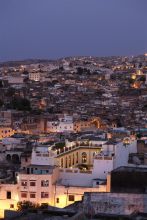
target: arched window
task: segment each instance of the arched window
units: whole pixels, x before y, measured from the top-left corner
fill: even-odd
[[[67,158],[66,156],[65,164],[65,168],[67,168]]]
[[[78,151],[76,154],[76,163],[78,163]]]
[[[72,163],[74,166],[74,153],[73,156],[73,163]]]
[[[9,153],[6,157],[6,158],[9,162],[11,159],[11,155]]]
[[[87,155],[84,151],[82,154],[82,163],[87,163]]]
[[[69,167],[71,167],[71,156],[69,156]]]
[[[63,157],[61,160],[61,168],[63,168]]]

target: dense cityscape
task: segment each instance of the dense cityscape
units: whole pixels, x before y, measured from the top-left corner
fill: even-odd
[[[87,219],[147,219],[147,101],[147,54],[135,56],[121,56],[103,57],[83,56],[52,60],[39,60],[35,59],[20,61],[0,62],[0,69],[0,193],[0,217],[7,219],[33,219],[37,220],[58,219],[80,220]]]

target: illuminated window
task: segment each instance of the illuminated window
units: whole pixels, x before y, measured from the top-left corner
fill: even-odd
[[[27,186],[27,181],[25,180],[23,181],[21,181],[21,186]]]
[[[41,192],[41,198],[49,198],[49,193],[47,192]]]
[[[69,195],[68,200],[71,201],[75,201],[75,199],[74,195]]]
[[[47,180],[42,180],[41,183],[41,187],[48,187],[49,185],[49,181]]]
[[[82,154],[82,163],[86,163],[87,161],[87,155],[84,151]]]

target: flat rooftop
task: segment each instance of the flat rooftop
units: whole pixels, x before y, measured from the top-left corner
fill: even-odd
[[[120,172],[147,172],[147,167],[135,167],[121,166],[123,167],[119,167],[115,169],[112,171],[111,172],[111,173]]]

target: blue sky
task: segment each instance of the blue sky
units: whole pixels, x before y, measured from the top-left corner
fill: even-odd
[[[46,58],[53,59],[61,57],[81,55],[103,56],[114,55],[131,55],[143,53],[147,51],[147,0],[0,0],[0,61],[9,60],[17,60],[31,58]]]

